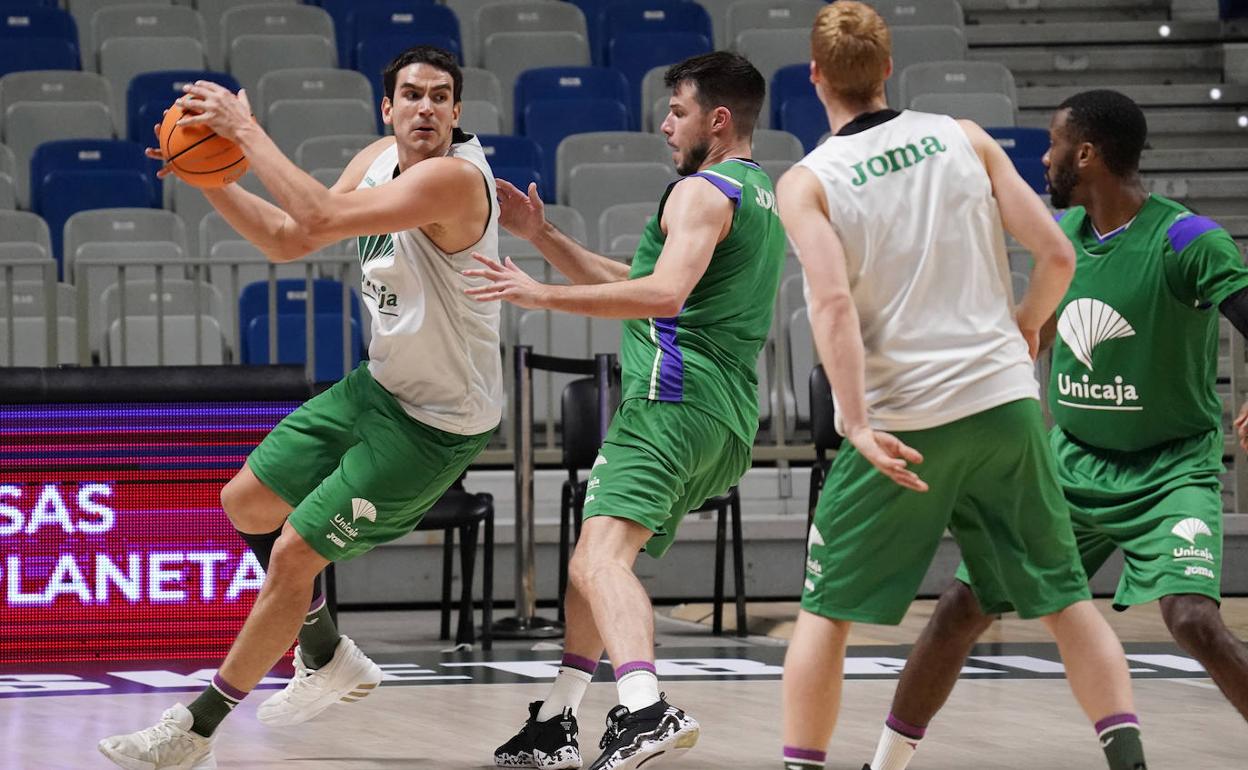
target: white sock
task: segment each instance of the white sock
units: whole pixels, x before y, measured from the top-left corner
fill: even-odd
[[[916,739],[900,734],[886,725],[883,730],[875,755],[870,764],[871,770],[905,770],[916,752],[921,739]]]
[[[641,669],[632,671],[616,681],[620,703],[634,713],[654,704],[660,700],[657,677],[654,671]]]
[[[536,720],[543,722],[561,714],[566,709],[570,709],[575,717],[578,712],[580,703],[592,679],[593,675],[577,668],[565,665],[560,667],[550,693],[540,708]]]

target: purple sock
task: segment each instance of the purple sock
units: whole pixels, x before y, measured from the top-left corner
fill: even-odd
[[[786,767],[817,767],[822,768],[826,761],[826,752],[817,750],[786,746],[783,749],[783,757]]]
[[[656,674],[656,669],[654,663],[649,661],[632,661],[624,664],[615,669],[615,677],[617,681],[630,673],[637,671],[647,671],[652,674]]]
[[[901,735],[916,741],[921,740],[925,735],[926,728],[910,724],[890,713],[886,720],[886,727]]]
[[[1121,713],[1106,717],[1096,722],[1094,728],[1099,737],[1107,731],[1115,728],[1129,725],[1139,729],[1139,721],[1137,716],[1132,713]]]
[[[569,653],[565,653],[561,662],[561,666],[576,669],[592,676],[595,672],[597,668],[598,662],[584,657]]]

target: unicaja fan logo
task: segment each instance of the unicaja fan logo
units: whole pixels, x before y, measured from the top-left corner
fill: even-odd
[[[1174,548],[1172,552],[1174,561],[1182,563],[1185,577],[1197,576],[1216,581],[1214,569],[1216,565],[1214,554],[1210,548],[1196,546],[1197,536],[1213,537],[1213,533],[1205,522],[1198,518],[1190,517],[1178,522],[1171,530],[1171,533],[1185,541],[1190,545]]]
[[[375,523],[377,511],[374,505],[368,500],[361,498],[353,498],[351,502],[352,504],[353,523],[363,518]]]
[[[1089,372],[1093,371],[1093,353],[1097,346],[1107,341],[1135,336],[1135,331],[1131,324],[1112,307],[1098,299],[1080,298],[1067,304],[1060,317],[1057,326],[1058,333],[1075,357]],[[1090,374],[1085,374],[1076,379],[1066,372],[1058,372],[1058,390],[1061,395],[1101,403],[1082,403],[1059,399],[1059,404],[1082,409],[1127,411],[1142,411],[1143,407],[1123,404],[1140,400],[1134,385],[1125,383],[1122,376],[1114,375],[1111,382],[1097,383],[1092,381]]]
[[[1171,533],[1187,541],[1190,545],[1195,545],[1197,535],[1203,535],[1212,537],[1212,533],[1207,524],[1203,521],[1195,517],[1191,517],[1178,522],[1172,529]]]

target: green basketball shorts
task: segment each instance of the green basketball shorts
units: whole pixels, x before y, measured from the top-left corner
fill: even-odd
[[[588,480],[583,517],[607,516],[634,521],[655,533],[646,546],[646,552],[657,559],[667,551],[685,514],[700,507],[707,499],[724,493],[737,483],[751,465],[751,447],[738,439],[726,425],[697,408],[683,404],[635,398],[624,401],[613,419]]]
[[[281,421],[248,457],[248,465],[260,480],[294,508],[288,519],[294,528],[319,554],[332,561],[347,560],[410,532],[485,446],[492,431],[468,437],[442,431],[413,420],[362,364],[330,389],[308,401]]]
[[[1066,504],[1059,488],[1038,401],[1023,398],[935,428],[897,433],[898,438],[924,455],[924,462],[913,468],[931,487],[925,494],[905,489],[878,472],[849,443],[837,454],[821,495],[808,542],[807,572],[802,601],[804,610],[833,619],[886,624],[899,624],[926,573],[945,530],[951,530],[960,547],[981,605],[985,596],[1008,596],[1025,618],[1050,614],[1089,597],[1086,576],[1080,565]]]

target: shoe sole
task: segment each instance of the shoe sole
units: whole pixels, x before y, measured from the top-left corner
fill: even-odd
[[[531,766],[540,770],[577,770],[583,766],[583,759],[578,755],[577,757],[565,759],[554,763],[547,763],[539,762],[535,756],[534,764]]]
[[[335,703],[355,703],[373,693],[380,684],[383,675],[379,667],[374,663],[368,673],[370,678],[356,684],[347,692],[335,699],[327,702],[311,712],[299,712],[297,719],[293,719],[289,716],[284,714],[278,719],[267,719],[258,714],[257,718],[261,723],[271,727],[286,727],[298,725],[310,720],[321,714]]]
[[[101,754],[118,766],[128,770],[152,770],[156,767],[154,763],[140,760],[117,753],[105,747],[102,742],[96,745]],[[215,759],[210,757],[194,765],[189,766],[189,770],[216,770],[217,766]]]
[[[679,758],[696,745],[700,734],[700,726],[696,722],[680,730],[661,741],[650,745],[645,751],[627,758],[621,763],[611,768],[611,770],[637,770],[643,767],[647,770],[668,763]]]

